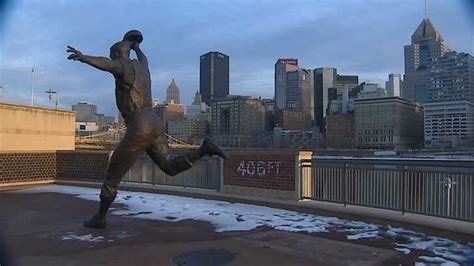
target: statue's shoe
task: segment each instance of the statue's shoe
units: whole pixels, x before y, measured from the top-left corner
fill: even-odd
[[[105,228],[107,223],[106,220],[106,215],[96,214],[89,219],[84,221],[83,224],[84,227],[95,228]]]
[[[224,159],[228,159],[228,157],[226,153],[217,145],[211,140],[212,139],[207,138],[203,141],[203,146],[204,146],[209,156],[215,155],[219,156]]]

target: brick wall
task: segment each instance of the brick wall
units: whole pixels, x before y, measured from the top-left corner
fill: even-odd
[[[279,152],[278,150],[270,151],[252,150],[250,151],[238,151],[230,153],[230,158],[224,162],[224,175],[223,184],[235,186],[256,188],[277,190],[286,191],[295,191],[296,184],[295,171],[296,152]]]
[[[108,164],[110,152],[108,151],[57,151],[57,179],[81,179],[98,180],[103,181]]]
[[[231,150],[229,159],[224,161],[223,177],[222,181],[220,171],[214,174],[206,170],[195,168],[196,174],[201,176],[206,182],[211,176],[213,181],[211,188],[216,189],[220,187],[225,192],[268,197],[289,198],[297,198],[299,185],[296,167],[298,151],[246,149],[244,150]],[[110,152],[106,151],[58,151],[56,152],[40,152],[22,153],[16,152],[0,153],[0,183],[6,183],[61,179],[86,180],[102,181],[107,168]],[[195,184],[187,184],[191,186],[199,186]],[[190,175],[193,171],[185,173]],[[150,175],[147,171],[146,176]]]
[[[57,174],[56,165],[56,153],[46,151],[44,152],[4,152],[0,153],[0,184],[16,182],[42,181],[43,180],[54,180]]]
[[[0,152],[0,184],[37,181],[61,179],[68,179],[103,180],[107,166],[110,152],[104,151],[36,151],[32,152]]]

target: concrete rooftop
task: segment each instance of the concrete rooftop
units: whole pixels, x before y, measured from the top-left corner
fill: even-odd
[[[90,229],[81,227],[82,220],[97,210],[97,202],[89,200],[70,194],[50,192],[22,193],[12,193],[8,192],[0,192],[0,241],[1,265],[176,265],[384,265],[413,264],[417,262],[442,261],[442,257],[432,250],[411,248],[395,250],[394,240],[403,244],[403,234],[392,237],[357,238],[350,240],[351,231],[341,232],[334,231],[313,233],[299,232],[292,230],[276,230],[276,226],[262,225],[252,229],[225,230],[221,221],[212,222],[212,216],[207,222],[199,218],[191,219],[167,216],[163,220],[147,218],[148,212],[138,212],[123,202],[133,193],[125,195],[114,206],[113,214],[109,215],[109,225],[107,229]],[[464,243],[462,250],[474,248],[474,243]],[[167,201],[175,209],[182,208],[175,202]],[[241,220],[251,217],[247,214],[239,214]],[[233,209],[232,205],[226,205],[224,209]],[[221,204],[216,201],[208,201],[214,204]],[[185,201],[194,199],[181,197]]]

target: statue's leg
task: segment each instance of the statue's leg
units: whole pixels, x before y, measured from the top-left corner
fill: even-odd
[[[127,132],[122,140],[114,151],[111,157],[106,173],[105,179],[101,189],[100,198],[100,205],[98,213],[88,220],[84,222],[84,226],[89,227],[105,227],[106,223],[105,216],[117,194],[117,188],[122,178],[125,174],[133,165],[136,160],[145,150],[147,145],[137,134]]]
[[[168,142],[166,136],[163,134],[157,138],[147,152],[154,162],[167,174],[173,176],[185,171],[191,168],[195,162],[204,156],[209,155],[217,155],[226,158],[226,156],[218,146],[213,143],[207,138],[200,147],[185,154],[177,156],[173,158],[170,157]]]
[[[187,170],[191,168],[195,161],[206,155],[203,151],[195,150],[179,156],[172,158],[169,153],[169,148],[167,138],[163,133],[157,138],[147,152],[151,158],[160,169],[168,175],[173,176],[177,174]]]

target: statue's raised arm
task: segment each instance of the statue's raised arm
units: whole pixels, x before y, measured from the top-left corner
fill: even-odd
[[[132,48],[132,50],[134,50],[140,63],[144,64],[147,68],[148,66],[148,62],[147,58],[140,48],[138,43],[133,43]]]
[[[72,53],[68,57],[69,60],[79,61],[83,63],[86,63],[98,69],[112,73],[115,76],[123,76],[123,68],[120,62],[104,57],[100,57],[85,55],[78,50],[70,46],[67,46],[67,52]]]

